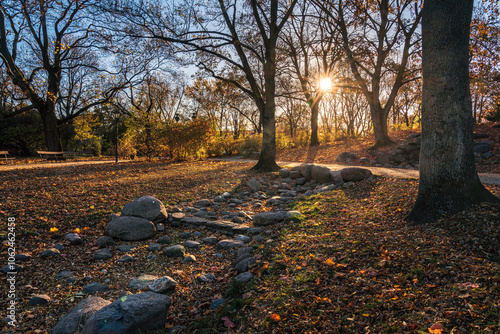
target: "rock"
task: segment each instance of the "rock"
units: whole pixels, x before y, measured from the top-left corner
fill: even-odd
[[[214,237],[205,237],[207,238],[203,238],[202,241],[203,243],[211,245],[214,245],[218,243],[218,239]]]
[[[239,273],[247,272],[250,264],[251,264],[255,263],[256,259],[253,257],[248,257],[238,262],[235,266],[235,270]]]
[[[244,224],[244,221],[240,218],[236,216],[235,216],[231,218],[231,221],[237,224]]]
[[[162,249],[161,245],[157,243],[152,243],[154,244],[149,244],[148,246],[148,250],[151,251],[160,251]]]
[[[481,143],[477,143],[474,147],[474,152],[479,153],[484,153],[489,152],[493,150],[493,148],[490,143],[486,142],[479,142]]]
[[[247,182],[247,186],[251,188],[254,192],[260,191],[262,187],[260,183],[258,182],[256,178],[252,178]]]
[[[31,255],[23,253],[18,253],[20,254],[15,254],[14,258],[16,262],[26,262],[31,260],[32,259]]]
[[[58,273],[55,278],[57,280],[62,279],[66,279],[74,276],[74,273],[71,271],[62,271]]]
[[[251,240],[251,238],[247,236],[243,235],[236,235],[234,240],[241,241],[246,244],[250,242]]]
[[[56,257],[61,255],[60,251],[55,248],[49,248],[41,253],[41,258],[45,259],[47,258]]]
[[[183,232],[179,234],[178,237],[182,239],[188,239],[192,237],[192,233],[190,232]]]
[[[303,185],[307,183],[307,179],[303,177],[296,179],[295,182],[297,185]]]
[[[337,162],[345,163],[349,163],[355,160],[356,160],[356,156],[353,153],[349,152],[344,152],[337,156],[336,161]]]
[[[109,289],[109,288],[107,285],[97,282],[86,285],[83,289],[83,292],[88,294],[103,293]]]
[[[0,271],[4,273],[4,274],[8,274],[10,272],[21,272],[25,269],[24,268],[22,265],[13,264],[9,264],[5,266],[0,270]]]
[[[222,298],[220,298],[215,300],[210,304],[209,309],[213,310],[217,309],[223,305],[225,304],[226,300]]]
[[[281,212],[263,212],[257,214],[253,216],[252,221],[253,221],[253,225],[257,227],[262,226],[267,226],[275,224],[281,222],[284,218],[284,214]]]
[[[97,260],[106,260],[112,258],[112,255],[109,249],[107,248],[104,248],[97,250],[94,255],[94,259]]]
[[[254,250],[254,248],[252,247],[242,247],[237,249],[237,257],[239,257],[245,254],[251,254]]]
[[[31,306],[41,306],[49,304],[51,302],[51,298],[47,295],[43,294],[39,295],[35,295],[29,300],[28,305]]]
[[[121,212],[121,216],[130,216],[139,217],[154,223],[161,223],[167,221],[168,214],[162,202],[155,198],[151,196],[143,196],[125,205]],[[142,240],[141,238],[136,240]]]
[[[69,233],[65,235],[65,239],[69,241],[71,243],[69,244],[77,245],[83,243],[83,240],[78,233]]]
[[[196,257],[193,255],[189,255],[185,257],[182,262],[185,263],[192,263],[196,262]]]
[[[290,170],[287,168],[283,168],[279,170],[279,176],[282,178],[288,178],[290,174]]]
[[[235,280],[241,282],[247,282],[254,278],[252,273],[247,271],[247,272],[240,273],[240,274],[235,277]]]
[[[171,240],[169,236],[163,236],[159,238],[157,242],[160,244],[170,244],[171,242]]]
[[[232,240],[228,239],[224,239],[226,240],[222,240],[217,243],[217,247],[224,249],[229,249],[237,247],[241,247],[245,244],[241,241]]]
[[[126,244],[127,245],[120,245],[115,248],[123,253],[132,252],[136,251],[136,247],[135,246]]]
[[[154,236],[156,229],[155,225],[152,221],[142,218],[127,216],[124,216],[116,218],[107,224],[106,228],[107,234],[111,237],[118,238],[122,240],[131,241],[135,241],[148,239]]]
[[[337,170],[335,171],[331,171],[331,178],[333,183],[337,186],[342,186],[344,182],[341,175],[341,171]]]
[[[252,227],[248,229],[247,234],[251,235],[255,235],[263,232],[263,229],[260,227]]]
[[[293,220],[300,220],[302,216],[300,212],[298,211],[287,211],[284,218],[286,221]]]
[[[230,200],[229,198],[229,203],[232,204],[234,204],[239,205],[243,203],[243,201],[237,198],[231,198]]]
[[[177,283],[175,280],[168,276],[164,276],[157,279],[151,283],[148,286],[150,290],[156,293],[160,293],[161,294],[174,290]]]
[[[158,279],[158,276],[143,274],[138,277],[135,278],[129,282],[128,287],[129,289],[138,290],[143,290],[156,280]]]
[[[211,201],[208,199],[202,199],[195,201],[193,204],[193,206],[198,207],[207,207],[211,205]]]
[[[130,295],[119,298],[112,303],[102,308],[89,318],[87,320],[80,334],[120,334],[124,333],[135,334],[156,330],[164,330],[168,311],[172,300],[167,296],[147,291],[139,294]]]
[[[331,177],[330,170],[328,167],[319,166],[315,166],[312,168],[311,175],[311,179],[314,180],[319,183],[328,183],[331,181]]]
[[[157,232],[161,232],[165,231],[165,228],[164,224],[160,223],[155,223],[156,229]]]
[[[209,274],[201,274],[197,276],[197,280],[200,282],[204,282],[207,283],[214,280],[215,278],[215,276],[211,273],[207,273]]]
[[[103,248],[110,247],[115,245],[114,239],[108,236],[103,236],[97,239],[97,245],[99,248]]]
[[[135,258],[129,255],[125,255],[119,259],[118,258],[118,262],[125,263],[130,262],[134,262],[135,260]]]
[[[55,243],[57,244],[54,244],[54,248],[58,250],[59,251],[63,251],[65,248],[65,246],[59,243]]]
[[[361,157],[359,160],[360,163],[370,163],[370,159],[367,157]]]
[[[351,167],[349,168],[345,168],[341,170],[341,176],[344,182],[355,182],[363,180],[370,177],[372,173],[369,169],[357,167]]]
[[[164,249],[163,252],[164,255],[168,257],[184,257],[185,253],[185,247],[181,245],[175,245]]]
[[[200,245],[200,243],[196,241],[188,240],[184,243],[184,247],[189,248],[198,248]]]
[[[74,307],[65,315],[60,319],[56,326],[52,329],[51,334],[72,334],[76,332],[80,332],[88,318],[96,312],[106,306],[112,303],[100,297],[90,297],[83,300]]]

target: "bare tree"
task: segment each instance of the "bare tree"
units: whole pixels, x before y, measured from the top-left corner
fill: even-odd
[[[500,203],[499,199],[486,190],[480,181],[477,172],[473,152],[473,127],[472,110],[469,86],[469,39],[473,0],[426,0],[423,9],[422,33],[423,37],[422,69],[423,73],[422,110],[422,141],[420,161],[420,175],[418,195],[413,209],[407,219],[412,222],[421,223],[431,222],[445,213],[455,213],[469,208],[474,204],[485,202]]]

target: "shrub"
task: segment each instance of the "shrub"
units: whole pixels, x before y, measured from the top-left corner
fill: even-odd
[[[233,137],[228,137],[224,138],[215,138],[207,149],[207,154],[210,156],[215,156],[228,155],[237,154],[239,151],[239,147],[242,141],[238,139],[234,139]]]
[[[209,122],[198,118],[188,122],[167,124],[165,131],[166,145],[169,155],[176,160],[184,160],[190,157],[200,157],[205,154],[205,151],[213,134]]]
[[[253,135],[244,139],[239,146],[239,150],[240,154],[247,158],[249,157],[253,157],[260,152],[261,147],[262,143],[262,135]]]

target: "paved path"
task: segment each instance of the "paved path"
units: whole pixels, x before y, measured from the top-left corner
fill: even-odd
[[[391,168],[374,167],[360,166],[371,170],[373,174],[382,176],[386,177],[401,178],[419,179],[419,170]],[[500,174],[486,173],[479,173],[479,175],[481,182],[487,184],[500,185]],[[213,160],[244,162],[255,163],[256,160],[245,159],[234,157],[236,158],[230,158],[210,159]],[[334,164],[329,164],[315,163],[315,164],[327,167],[333,170],[339,170],[349,166]],[[287,166],[292,167],[301,165],[306,163],[298,162],[276,161],[281,166]]]

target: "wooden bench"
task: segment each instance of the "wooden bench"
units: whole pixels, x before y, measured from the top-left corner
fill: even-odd
[[[65,160],[66,158],[64,154],[64,152],[50,151],[37,151],[37,155],[38,153],[42,159],[53,160],[57,160],[55,161],[61,160]]]
[[[0,151],[0,159],[2,159],[6,161],[12,160],[16,159],[13,157],[8,157],[9,152],[7,151]]]

